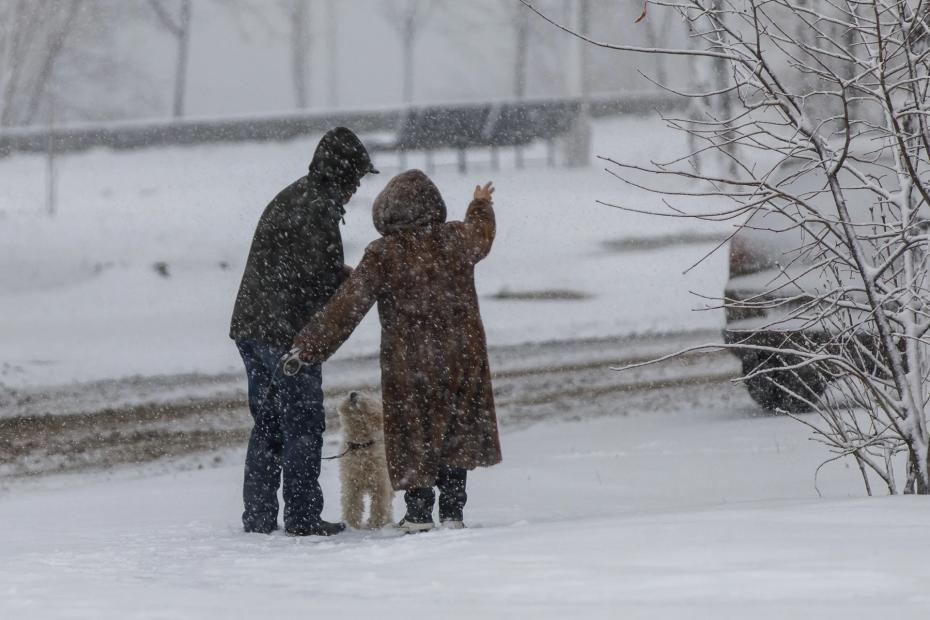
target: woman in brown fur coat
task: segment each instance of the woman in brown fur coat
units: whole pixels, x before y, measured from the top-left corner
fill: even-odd
[[[463,221],[446,222],[446,207],[437,186],[420,170],[410,170],[392,178],[373,204],[374,225],[382,237],[370,244],[357,268],[327,304],[294,340],[304,361],[314,363],[327,359],[341,346],[376,301],[382,328],[381,361],[386,456],[393,489],[404,490],[408,511],[400,526],[409,531],[421,531],[433,528],[434,485],[439,488],[439,521],[450,527],[462,527],[467,470],[499,463],[501,454],[484,331],[474,284],[474,265],[488,255],[496,232],[491,183],[477,188]]]

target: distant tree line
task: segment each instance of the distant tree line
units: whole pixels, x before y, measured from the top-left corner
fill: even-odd
[[[352,24],[339,24],[340,2],[333,0],[0,0],[0,128],[82,120],[108,120],[147,116],[185,116],[192,38],[197,36],[197,21],[218,8],[233,16],[243,34],[280,38],[287,42],[294,107],[303,109],[314,105],[339,106],[338,44],[341,37],[353,37]],[[371,0],[371,8],[396,35],[398,50],[396,61],[401,70],[399,100],[408,103],[416,101],[418,89],[417,62],[425,54],[424,39],[429,32],[463,49],[464,55],[480,71],[483,64],[510,75],[509,94],[518,99],[539,93],[564,94],[559,86],[567,83],[565,60],[568,42],[540,36],[541,26],[518,0]],[[568,15],[578,1],[589,2],[594,30],[620,31],[653,44],[670,33],[665,24],[649,23],[647,28],[635,28],[629,19],[630,7],[639,0],[540,0],[539,5],[552,13]],[[136,38],[163,36],[174,47],[171,91],[147,74],[125,50]],[[639,79],[635,67],[620,75],[607,58],[602,63],[595,54],[587,80],[606,89],[625,88]],[[646,69],[663,81],[668,71],[662,58]],[[378,62],[394,63],[390,54],[383,54]],[[324,85],[317,93],[311,92],[311,82]],[[485,41],[493,41],[492,50],[486,49]]]

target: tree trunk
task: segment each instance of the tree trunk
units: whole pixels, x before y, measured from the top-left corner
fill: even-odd
[[[7,116],[8,110],[9,87],[11,80],[10,74],[15,50],[15,36],[19,29],[11,27],[11,24],[18,24],[18,14],[19,6],[11,4],[7,6],[0,6],[0,44],[0,128],[5,125],[4,120]]]
[[[24,57],[27,33],[32,31],[35,15],[32,20],[27,20],[27,13],[28,9],[25,0],[20,0],[16,6],[11,22],[17,25],[8,32],[9,40],[5,43],[8,53],[6,62],[7,66],[3,72],[4,89],[0,96],[4,100],[0,112],[0,128],[14,124],[15,114],[14,98],[16,94],[25,61]]]
[[[296,107],[303,109],[307,108],[309,104],[308,89],[309,50],[308,23],[308,5],[306,0],[294,0],[291,30],[291,47],[292,75]]]
[[[184,116],[185,96],[190,37],[191,15],[191,0],[182,0],[177,39],[177,60],[175,76],[173,115],[176,119]]]
[[[732,85],[729,73],[730,69],[729,61],[724,58],[714,58],[713,63],[713,89],[721,94],[714,96],[711,109],[714,116],[729,128],[733,114],[733,96],[731,92],[721,93]],[[720,150],[722,170],[732,177],[737,175],[737,165],[734,159],[736,155],[736,149],[733,132],[727,131],[722,135],[723,140],[730,143]],[[724,0],[713,0],[714,18],[713,23],[722,22],[725,18],[725,8]],[[725,36],[721,33],[721,37]]]
[[[53,93],[50,99],[48,109],[48,121],[46,129],[47,134],[46,151],[46,208],[48,216],[55,216],[57,209],[57,170],[55,137],[56,111],[57,102],[56,97]]]
[[[402,95],[404,104],[410,104],[413,100],[414,85],[413,81],[414,63],[414,58],[413,54],[416,31],[415,24],[413,16],[407,16],[404,24],[402,37],[403,53],[402,63],[403,71],[403,90]]]
[[[328,104],[331,109],[335,109],[339,105],[338,80],[338,18],[335,0],[328,0],[326,5],[327,15],[328,70],[327,81],[327,88]]]
[[[663,19],[659,22],[653,19],[654,15],[650,15],[645,19],[646,25],[646,37],[649,46],[655,48],[665,47],[660,40],[660,34],[668,36],[671,24],[670,19],[672,14],[670,9],[663,12]],[[666,57],[662,54],[653,54],[654,59],[656,75],[655,81],[662,85],[667,85]]]
[[[907,362],[907,386],[910,392],[910,401],[918,408],[910,413],[913,418],[909,448],[909,471],[914,480],[914,492],[923,495],[930,494],[930,467],[928,467],[928,438],[927,415],[924,404],[926,384],[925,379],[930,361],[930,354],[917,329],[923,318],[925,302],[923,286],[915,283],[924,281],[928,274],[925,251],[922,247],[908,250],[904,256],[904,279],[910,289],[905,326],[905,354]],[[913,220],[921,204],[911,185],[904,198],[912,213],[904,213],[905,221]],[[914,159],[919,158],[919,154],[914,152]]]
[[[571,69],[575,72],[575,80],[572,95],[578,98],[580,102],[578,115],[564,142],[564,149],[565,153],[564,164],[570,167],[582,167],[590,164],[591,150],[591,130],[589,114],[588,44],[579,39],[575,41],[576,47]],[[576,28],[579,33],[587,35],[589,30],[590,0],[579,0],[577,7]]]
[[[527,64],[529,27],[528,12],[521,10],[515,18],[517,21],[516,26],[515,51],[513,75],[514,97],[519,100],[524,98],[526,94],[527,74]]]
[[[24,124],[29,125],[33,124],[41,106],[42,99],[47,90],[48,84],[53,80],[55,64],[60,56],[67,38],[73,29],[74,22],[81,7],[83,0],[71,0],[65,17],[60,28],[51,34],[46,48],[42,66],[34,84],[27,109]]]

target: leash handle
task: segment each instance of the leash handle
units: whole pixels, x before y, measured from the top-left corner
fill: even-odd
[[[305,364],[300,358],[301,349],[296,347],[295,347],[282,357],[280,364],[283,373],[287,376],[292,377],[298,374]]]

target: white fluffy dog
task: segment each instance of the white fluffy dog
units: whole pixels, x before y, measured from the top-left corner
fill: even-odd
[[[343,431],[343,442],[340,453],[346,453],[340,459],[341,501],[344,520],[352,527],[358,529],[363,528],[364,498],[369,497],[369,513],[366,527],[370,529],[381,528],[393,521],[392,511],[393,489],[388,475],[384,444],[383,421],[383,412],[380,400],[357,392],[352,392],[343,400],[338,409]]]

